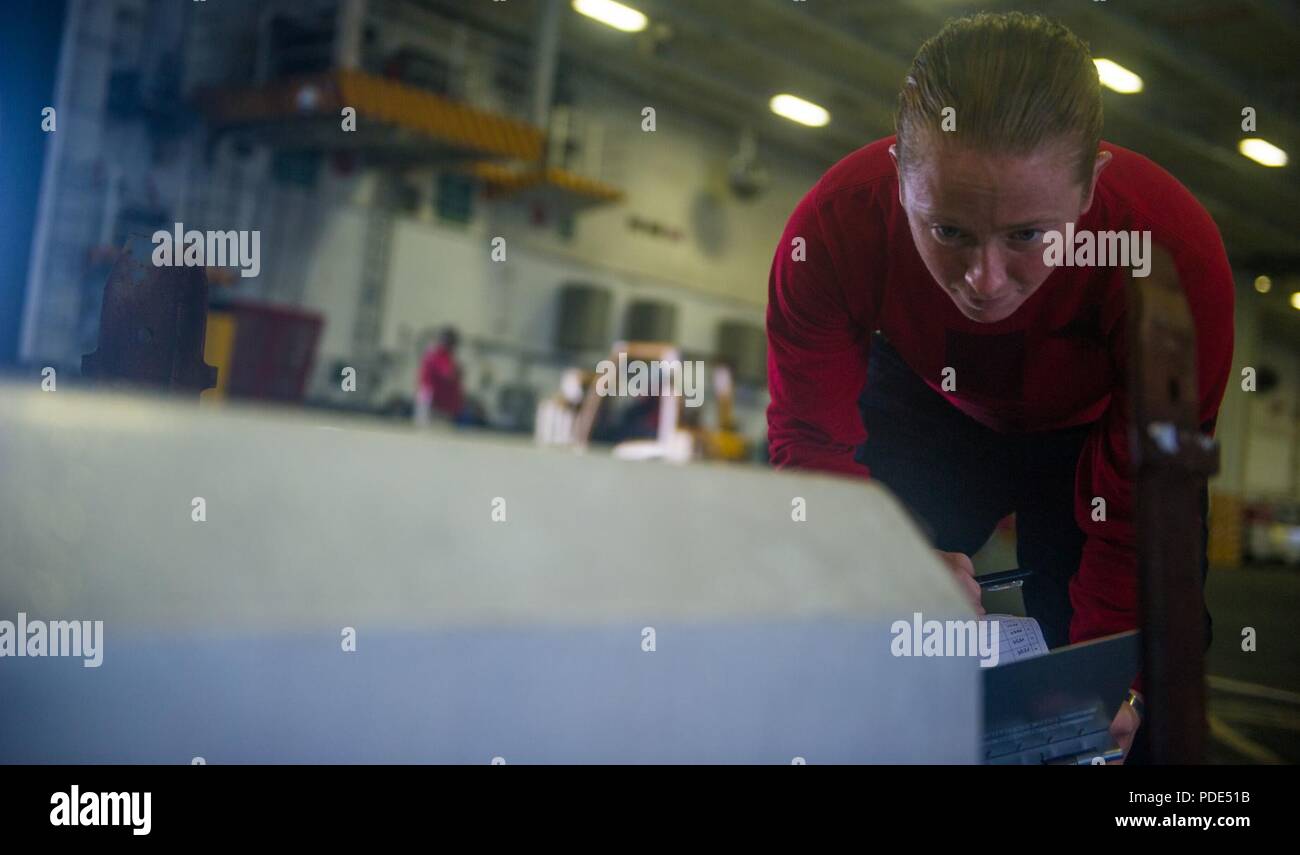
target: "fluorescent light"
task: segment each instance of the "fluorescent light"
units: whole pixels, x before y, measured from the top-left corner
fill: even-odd
[[[1254,282],[1254,286],[1257,291],[1262,294],[1266,294],[1271,290],[1272,284],[1271,278],[1266,275],[1259,275]]]
[[[1239,153],[1265,166],[1276,167],[1286,166],[1288,159],[1286,152],[1262,139],[1256,138],[1246,138],[1239,141]]]
[[[648,20],[644,14],[637,10],[613,0],[572,0],[572,8],[576,11],[623,32],[640,32],[646,28]]]
[[[1300,311],[1300,291],[1292,293],[1290,300],[1291,306],[1296,309]]]
[[[770,107],[775,114],[810,127],[822,127],[828,124],[830,120],[830,113],[820,106],[806,100],[790,94],[778,94],[771,99]]]
[[[1117,92],[1124,94],[1132,94],[1143,91],[1143,82],[1141,77],[1109,59],[1093,59],[1095,64],[1101,84]]]

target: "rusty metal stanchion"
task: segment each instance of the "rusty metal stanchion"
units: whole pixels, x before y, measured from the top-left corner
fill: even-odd
[[[195,396],[216,383],[216,368],[204,363],[208,285],[203,267],[155,266],[151,262],[148,239],[134,234],[117,258],[104,289],[97,351],[82,357],[82,374],[98,385],[140,386]]]
[[[1150,277],[1130,280],[1128,300],[1128,381],[1130,393],[1130,442],[1134,464],[1135,508],[1147,718],[1144,722],[1154,764],[1203,762],[1206,731],[1204,668],[1205,643],[1200,496],[1206,479],[1217,471],[1219,451],[1216,441],[1200,432],[1195,329],[1171,256],[1157,248]]]

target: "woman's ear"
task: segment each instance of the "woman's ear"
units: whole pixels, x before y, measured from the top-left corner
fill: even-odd
[[[1111,162],[1113,155],[1108,151],[1100,150],[1096,156],[1086,195],[1081,206],[1080,216],[1088,211],[1094,198],[1096,185],[1102,170]]]
[[[896,144],[891,144],[888,149],[889,154],[897,175],[899,191],[899,204],[903,205],[903,176],[899,164]]]

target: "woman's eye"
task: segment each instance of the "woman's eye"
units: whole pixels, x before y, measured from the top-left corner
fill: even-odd
[[[1037,240],[1042,233],[1042,230],[1034,229],[1026,229],[1011,233],[1010,237],[1013,241],[1022,242],[1029,242]]]
[[[953,240],[961,235],[960,230],[954,227],[941,225],[932,227],[932,232],[939,240]]]

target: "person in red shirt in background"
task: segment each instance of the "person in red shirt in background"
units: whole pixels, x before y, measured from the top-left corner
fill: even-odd
[[[461,380],[461,372],[454,356],[458,342],[458,331],[449,325],[440,334],[437,342],[427,349],[420,363],[415,410],[417,424],[427,424],[432,412],[453,421],[461,414],[465,404]]]
[[[834,165],[798,204],[776,250],[769,281],[769,446],[773,464],[878,479],[912,511],[981,613],[970,558],[1004,516],[1016,513],[1018,561],[1034,573],[1024,588],[1025,604],[1052,647],[1131,629],[1138,624],[1132,477],[1126,422],[1125,290],[1131,274],[1161,263],[1175,266],[1196,326],[1199,408],[1203,431],[1212,432],[1231,368],[1234,285],[1222,240],[1208,213],[1176,179],[1139,154],[1102,141],[1102,100],[1097,72],[1085,45],[1070,31],[1039,16],[981,14],[951,22],[920,48],[900,93],[894,136],[866,145]],[[1147,252],[1134,240],[1128,260],[1073,257],[1074,265],[1050,264],[1045,249],[1072,224],[1075,233],[1121,231],[1148,235]],[[1115,717],[1111,733],[1127,752],[1140,726],[1136,690]]]

